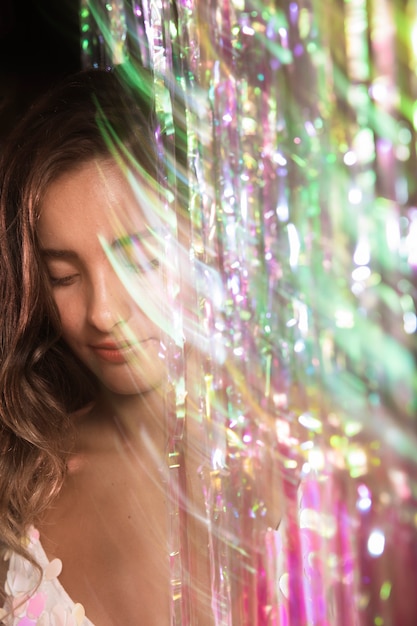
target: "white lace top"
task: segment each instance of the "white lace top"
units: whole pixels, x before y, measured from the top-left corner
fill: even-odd
[[[5,587],[7,598],[3,609],[0,608],[0,621],[7,626],[94,626],[85,615],[84,607],[79,603],[74,603],[61,584],[58,578],[62,569],[62,562],[58,559],[48,560],[39,539],[39,532],[34,528],[30,528],[28,535],[28,550],[42,568],[43,574],[41,582],[37,588],[39,577],[38,570],[22,556],[12,553],[9,557],[9,565]]]

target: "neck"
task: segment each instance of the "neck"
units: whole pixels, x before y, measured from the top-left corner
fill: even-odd
[[[165,403],[165,391],[162,387],[139,395],[125,396],[114,394],[103,388],[100,393],[92,409],[77,419],[78,443],[77,448],[78,452],[122,450],[145,456],[162,457],[165,452],[167,435],[166,428]]]
[[[160,453],[165,445],[165,390],[161,387],[141,394],[122,396],[113,394],[107,390],[103,390],[99,402],[99,408],[108,414],[121,438],[131,445],[136,447],[146,441],[154,446]]]

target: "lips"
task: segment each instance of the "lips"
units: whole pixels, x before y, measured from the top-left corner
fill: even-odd
[[[135,350],[138,351],[143,344],[153,341],[153,339],[147,339],[134,344],[124,343],[119,344],[112,342],[105,342],[89,346],[98,358],[104,361],[115,364],[122,364],[128,362],[132,359]]]

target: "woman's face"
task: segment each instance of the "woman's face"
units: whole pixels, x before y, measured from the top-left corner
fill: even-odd
[[[144,200],[138,201],[129,183],[115,164],[104,160],[93,160],[60,177],[49,186],[41,205],[38,232],[42,252],[49,274],[54,297],[61,318],[63,337],[71,349],[107,389],[117,394],[127,395],[145,392],[160,385],[166,373],[161,351],[161,337],[160,322],[164,299],[160,266],[162,262],[157,230],[151,229],[144,217]],[[148,193],[148,198],[157,203],[157,197]]]

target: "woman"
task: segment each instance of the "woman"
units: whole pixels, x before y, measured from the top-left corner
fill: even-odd
[[[22,626],[30,624],[162,625],[170,622],[167,480],[165,465],[167,436],[165,421],[166,378],[165,350],[170,321],[164,313],[162,218],[158,210],[163,204],[157,187],[158,173],[155,128],[150,99],[134,94],[111,73],[91,71],[69,80],[49,94],[32,109],[10,139],[1,167],[1,283],[0,528],[6,584],[4,624]],[[207,581],[207,563],[197,566],[196,580]],[[198,623],[211,623],[200,616]],[[129,293],[133,284],[135,301]]]
[[[178,588],[176,532],[181,536],[185,609],[184,625],[212,626],[214,611],[229,611],[220,595],[217,608],[212,604],[211,583],[223,585],[209,567],[209,538],[204,492],[206,475],[217,484],[204,453],[204,435],[198,420],[188,419],[184,435],[181,483],[187,496],[185,513],[177,523],[178,502],[167,471],[169,429],[167,404],[171,397],[166,365],[175,316],[167,304],[166,283],[172,276],[165,240],[167,211],[157,182],[160,178],[151,98],[140,96],[112,73],[91,71],[69,80],[38,102],[11,137],[1,163],[0,282],[1,357],[0,378],[0,547],[5,557],[2,577],[5,591],[2,619],[6,626],[90,626],[168,625]],[[240,485],[239,447],[232,450],[236,483],[228,488],[227,513],[239,525],[239,507],[249,507],[244,512],[246,546],[238,543],[227,526],[215,540],[236,548],[228,571],[220,571],[225,586],[236,590],[228,600],[239,624],[252,618],[236,572],[270,605],[257,573],[259,555],[254,533],[278,526],[280,505],[272,468],[277,467],[273,446],[246,468],[244,485]],[[195,350],[185,350],[188,417],[198,414],[200,403],[196,382],[200,378]],[[182,263],[182,294],[184,311],[192,311],[193,289],[187,288],[187,265]],[[264,479],[253,489],[253,478],[258,472]]]

